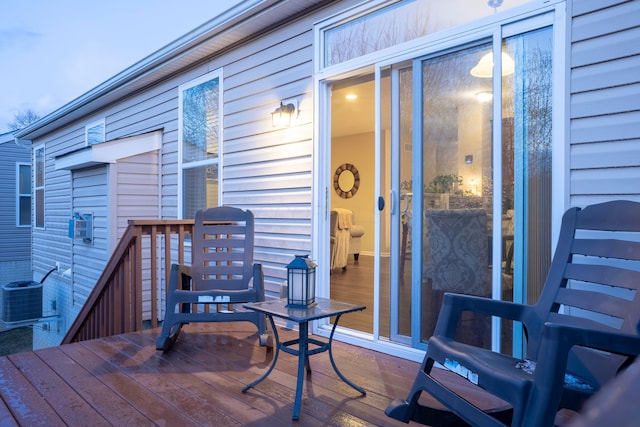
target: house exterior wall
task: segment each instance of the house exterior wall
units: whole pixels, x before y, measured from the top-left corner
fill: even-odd
[[[599,1],[581,0],[572,2],[572,11],[570,67],[571,72],[570,89],[570,189],[571,205],[582,206],[612,199],[640,200],[640,115],[640,22],[640,2],[615,0]]]
[[[0,134],[0,206],[3,206],[0,210],[0,244],[0,286],[16,281],[31,280],[31,227],[17,227],[16,191],[17,163],[31,163],[31,153],[29,149],[19,146],[14,142],[13,133]],[[2,292],[0,292],[0,319],[3,319],[3,307]]]
[[[286,266],[293,254],[311,252],[313,204],[313,73],[314,43],[313,24],[358,2],[346,1],[334,3],[312,14],[300,17],[197,64],[186,64],[181,72],[133,94],[34,141],[33,145],[46,144],[46,229],[33,231],[34,278],[40,278],[58,260],[64,270],[77,261],[72,280],[60,274],[53,275],[58,294],[47,298],[58,298],[58,313],[63,315],[66,328],[80,308],[70,290],[86,297],[106,263],[112,245],[107,245],[106,196],[110,190],[106,187],[97,192],[104,200],[86,200],[86,207],[96,212],[96,240],[91,247],[67,238],[67,224],[72,212],[72,172],[55,169],[55,157],[84,147],[84,126],[104,117],[107,141],[162,130],[162,147],[159,154],[159,219],[178,219],[178,87],[214,70],[222,69],[223,87],[222,203],[252,210],[256,216],[255,259],[264,266],[266,293],[277,296],[286,276]],[[567,197],[571,205],[583,205],[613,198],[640,199],[640,156],[638,148],[640,113],[640,76],[636,71],[640,62],[640,23],[637,1],[569,1],[568,86],[566,93],[570,106],[568,121],[569,191]],[[296,99],[300,112],[291,129],[271,128],[271,113],[281,100]],[[125,218],[146,218],[152,212],[123,204],[117,215],[117,235],[122,233]],[[114,177],[106,166],[93,171],[112,184]],[[53,346],[65,333],[41,341]],[[118,165],[121,171],[130,166]],[[77,181],[73,188],[81,190]]]
[[[108,258],[106,239],[106,187],[93,187],[91,199],[84,200],[74,193],[104,180],[113,182],[113,175],[97,177],[109,173],[105,167],[81,171],[87,178],[80,179],[68,170],[55,170],[55,158],[84,147],[84,125],[105,118],[106,142],[161,129],[162,135],[159,218],[167,219],[178,218],[178,87],[216,69],[223,68],[223,188],[222,203],[252,210],[256,216],[255,259],[264,265],[266,292],[277,295],[286,276],[286,265],[295,253],[311,251],[312,179],[312,146],[313,25],[318,15],[292,21],[287,27],[274,30],[221,55],[199,64],[191,64],[180,74],[120,101],[34,141],[32,145],[45,144],[46,168],[46,221],[44,230],[34,230],[35,277],[43,274],[58,260],[64,270],[73,265],[73,279],[54,273],[55,289],[68,289],[45,297],[45,301],[55,298],[64,325],[59,334],[49,331],[39,332],[36,347],[55,345],[62,337],[81,308],[80,304],[97,280]],[[94,215],[94,242],[89,244],[68,238],[68,221],[74,211],[78,211],[78,202]],[[271,125],[271,113],[281,100],[291,98],[298,100],[300,112],[292,129],[274,129]],[[138,210],[126,212],[129,218],[148,218],[147,213]],[[123,205],[118,212],[118,236],[123,228]],[[118,164],[119,170],[127,166]]]
[[[17,145],[14,141],[13,134],[0,135],[0,207],[0,232],[3,236],[0,240],[0,284],[10,281],[30,279],[30,262],[31,258],[30,227],[17,227],[16,222],[17,209],[16,204],[16,189],[17,163],[31,163],[31,153],[29,149]],[[26,263],[26,268],[22,272],[21,263]]]

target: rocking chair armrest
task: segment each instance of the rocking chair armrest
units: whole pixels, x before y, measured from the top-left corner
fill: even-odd
[[[550,345],[550,350],[556,354],[562,353],[567,354],[573,346],[581,346],[603,351],[630,356],[635,356],[640,355],[640,336],[636,335],[607,330],[603,328],[599,329],[591,327],[588,328],[584,327],[547,322],[544,326],[543,341],[542,345]]]
[[[640,352],[640,336],[616,332],[604,329],[546,322],[544,327],[534,374],[538,392],[534,398],[538,400],[545,400],[549,402],[559,402],[562,396],[562,386],[567,382],[568,366],[571,351],[574,346],[580,346],[611,353],[629,356],[637,356]],[[581,382],[580,378],[574,377],[574,381]],[[587,380],[588,387],[594,387]]]
[[[466,311],[488,315],[521,322],[526,324],[526,321],[529,316],[532,307],[525,305],[507,301],[495,300],[489,298],[464,294],[445,293],[441,310],[439,314],[435,330],[434,335],[447,337],[454,339],[458,322],[462,313]]]

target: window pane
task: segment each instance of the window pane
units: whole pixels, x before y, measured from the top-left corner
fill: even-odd
[[[524,4],[531,0],[481,1],[457,0],[440,1],[426,0],[413,0],[399,3],[361,17],[325,32],[325,66],[333,65],[407,41],[488,16],[500,11]],[[495,8],[491,4],[499,6]]]
[[[35,169],[36,167],[35,186],[40,187],[44,186],[44,148],[40,148],[35,150]]]
[[[35,227],[44,227],[44,189],[38,189],[35,191],[36,199],[36,222]]]
[[[23,196],[19,198],[19,212],[18,225],[24,226],[31,225],[31,196]]]
[[[536,303],[550,265],[551,257],[551,224],[552,94],[552,28],[547,28],[508,38],[505,43],[505,50],[515,61],[515,71],[503,79],[503,101],[505,118],[511,117],[510,133],[505,129],[503,146],[507,140],[503,156],[503,209],[507,215],[513,215],[514,240],[513,263],[513,280],[522,282],[523,294],[515,299],[531,304]]]
[[[197,211],[203,209],[217,206],[218,202],[218,165],[210,165],[196,168],[183,169],[183,218],[194,218]]]
[[[100,123],[87,128],[87,145],[92,145],[101,143],[105,141],[105,127],[104,123]]]
[[[490,247],[492,200],[492,145],[491,132],[492,112],[491,103],[481,101],[475,94],[486,91],[491,92],[491,79],[481,79],[471,74],[472,69],[486,52],[491,50],[491,45],[487,43],[423,61],[422,73],[423,101],[423,174],[422,193],[425,212],[423,216],[423,301],[421,338],[424,342],[432,335],[445,291],[491,297]],[[490,343],[490,318],[473,314],[463,319],[458,330],[458,339],[476,345],[488,347]]]
[[[209,81],[185,90],[183,94],[182,116],[183,156],[182,161],[185,163],[217,158],[219,147],[219,113],[218,109],[219,101],[219,79],[215,78]]]
[[[19,165],[19,173],[18,194],[31,194],[31,169],[30,165]]]

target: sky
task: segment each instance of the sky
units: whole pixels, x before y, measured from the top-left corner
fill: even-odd
[[[10,131],[8,124],[13,121],[16,113],[31,109],[42,118],[132,65],[237,4],[240,0],[116,0],[101,1],[80,0],[0,0],[0,134]]]

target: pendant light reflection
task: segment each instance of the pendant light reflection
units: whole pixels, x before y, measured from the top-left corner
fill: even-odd
[[[482,56],[482,57],[478,63],[470,70],[470,74],[476,77],[483,78],[491,78],[493,74],[493,52],[489,52]],[[507,52],[502,52],[502,76],[507,76],[513,74],[515,69],[514,61]]]
[[[491,101],[493,97],[493,95],[491,91],[480,91],[482,92],[477,92],[475,95],[477,100],[482,103],[487,103]]]

